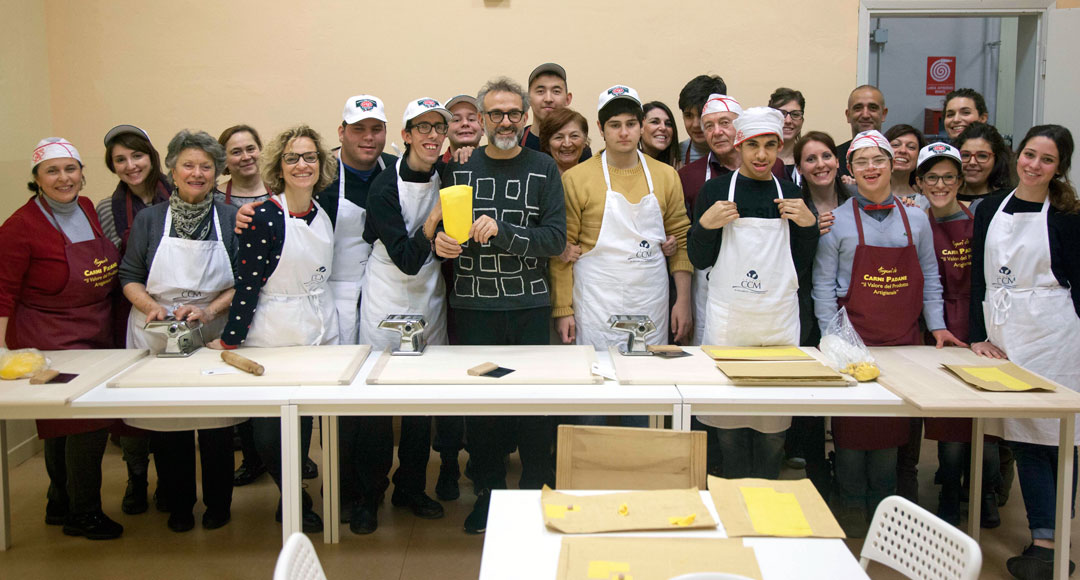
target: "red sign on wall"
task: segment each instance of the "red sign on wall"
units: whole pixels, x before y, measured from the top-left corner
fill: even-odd
[[[945,95],[955,89],[955,73],[956,57],[933,57],[927,57],[926,95],[939,96]]]

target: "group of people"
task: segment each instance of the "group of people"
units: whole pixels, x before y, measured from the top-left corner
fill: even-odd
[[[169,143],[163,166],[147,134],[133,125],[118,125],[105,136],[106,166],[120,178],[115,191],[95,208],[80,192],[85,182],[80,152],[63,138],[43,139],[32,152],[32,198],[0,227],[0,330],[7,348],[164,348],[163,339],[144,330],[145,323],[170,317],[201,323],[209,348],[367,343],[380,350],[398,339],[377,324],[393,312],[423,313],[429,343],[478,345],[587,344],[603,349],[623,339],[607,327],[611,314],[647,314],[657,326],[649,344],[816,345],[842,311],[868,346],[928,344],[969,347],[982,356],[1009,359],[1072,388],[1080,390],[1080,361],[1072,354],[1080,328],[1080,202],[1067,174],[1075,145],[1068,129],[1053,124],[1033,127],[1010,152],[977,92],[962,88],[945,97],[943,139],[934,143],[909,124],[882,129],[888,113],[883,93],[869,84],[852,90],[845,110],[852,138],[838,145],[827,132],[803,131],[805,99],[800,91],[780,87],[765,106],[743,106],[719,76],[695,76],[680,92],[678,106],[688,138],[679,142],[675,114],[661,101],[645,102],[630,85],[613,85],[597,97],[599,154],[590,150],[589,122],[573,108],[565,68],[546,62],[530,74],[526,88],[503,76],[445,102],[422,96],[404,106],[401,158],[387,154],[386,107],[373,94],[350,97],[344,106],[336,153],[306,124],[287,129],[264,145],[254,128],[237,124],[215,139],[202,131],[180,131]],[[123,511],[146,511],[148,454],[155,456],[158,503],[176,532],[194,528],[196,435],[201,453],[205,529],[227,524],[233,487],[232,433],[237,424],[280,488],[280,442],[275,418],[194,420],[39,421],[50,479],[46,520],[69,534],[104,540],[123,532],[100,508],[101,459],[110,429],[121,443],[130,476]],[[850,535],[861,534],[879,499],[896,492],[917,500],[916,471],[924,423],[913,418],[832,418],[835,457],[826,459],[826,418],[708,416],[695,425],[710,432],[710,469],[725,477],[778,477],[785,455],[802,462]],[[432,445],[442,460],[435,496],[445,501],[459,498],[459,452],[465,448],[477,500],[463,527],[472,534],[485,531],[491,490],[507,487],[505,455],[520,451],[522,489],[554,484],[554,425],[596,417],[466,417],[403,417],[391,502],[425,518],[443,517],[443,506],[427,495],[426,469]],[[1033,541],[1008,567],[1019,578],[1048,577],[1053,551],[1056,427],[1040,419],[1006,419],[987,438],[982,525],[994,528],[1016,465]],[[391,417],[343,417],[340,421],[343,518],[358,535],[375,532],[394,457]],[[958,523],[971,428],[964,419],[927,419],[926,436],[938,441],[939,516]],[[473,221],[464,240],[444,231],[439,189],[452,185],[472,186]],[[323,526],[305,493],[302,526],[311,533]],[[309,418],[301,425],[305,449],[313,429]],[[643,425],[643,417],[621,417],[624,425]]]

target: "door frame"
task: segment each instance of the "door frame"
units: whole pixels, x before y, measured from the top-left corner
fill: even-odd
[[[1047,20],[1048,11],[1055,5],[1055,0],[860,0],[858,19],[857,56],[857,85],[867,84],[869,79],[870,45],[870,23],[872,18],[884,17],[953,16],[972,17],[1037,16],[1036,67],[1036,81],[1032,87],[1034,107],[1032,125],[1042,124],[1044,107],[1046,58]]]

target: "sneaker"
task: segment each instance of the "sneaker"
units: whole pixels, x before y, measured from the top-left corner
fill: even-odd
[[[464,531],[469,534],[480,534],[485,532],[490,504],[491,494],[491,490],[481,490],[478,494],[473,509],[464,521]]]
[[[147,495],[148,488],[147,473],[135,474],[129,466],[128,472],[129,476],[121,507],[123,513],[129,515],[134,515],[141,514],[147,511],[149,507]]]
[[[432,499],[422,491],[416,492],[408,492],[396,487],[391,499],[391,503],[396,507],[406,507],[410,508],[414,515],[423,519],[438,519],[444,517],[444,510],[441,504]]]
[[[786,459],[785,463],[788,468],[798,470],[802,470],[806,468],[806,460],[801,457],[790,457]]]
[[[101,540],[118,538],[123,532],[123,527],[118,523],[112,520],[99,510],[88,514],[69,514],[64,523],[62,531],[65,535],[74,536],[82,536],[92,540]]]
[[[1017,580],[1040,580],[1053,578],[1053,569],[1054,549],[1037,546],[1030,544],[1021,555],[1007,559],[1007,569]],[[1074,562],[1069,561],[1069,576],[1074,572],[1075,566]]]

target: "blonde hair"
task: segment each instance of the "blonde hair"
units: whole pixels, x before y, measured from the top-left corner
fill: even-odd
[[[269,141],[260,154],[260,170],[262,179],[275,194],[283,192],[285,186],[281,164],[285,150],[292,141],[299,138],[308,138],[312,140],[316,148],[319,160],[319,178],[314,188],[313,192],[321,191],[331,184],[337,177],[337,160],[331,156],[323,145],[321,136],[313,129],[307,125],[301,124],[286,130],[282,132]]]

